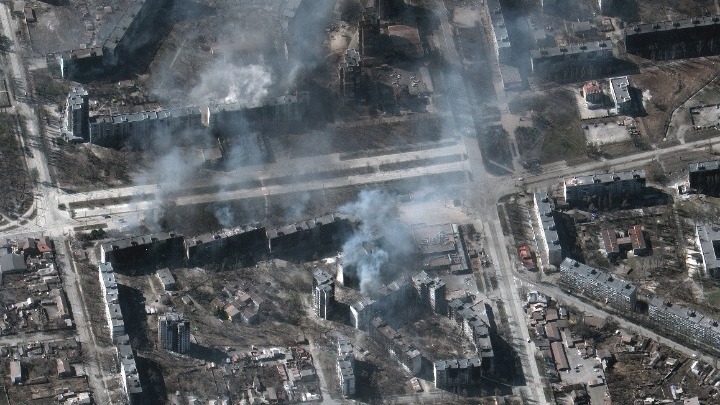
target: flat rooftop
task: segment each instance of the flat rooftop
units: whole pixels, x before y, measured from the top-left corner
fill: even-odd
[[[696,162],[688,164],[688,172],[694,172],[707,171],[716,170],[720,169],[720,160],[714,160],[710,161],[704,161]]]
[[[685,19],[647,23],[629,25],[624,31],[626,36],[641,35],[655,32],[691,29],[697,27],[720,25],[720,16],[716,15],[714,16],[702,16]]]
[[[530,51],[532,59],[541,59],[567,55],[589,53],[608,51],[612,51],[613,45],[611,41],[598,41],[596,42],[588,42],[577,44],[572,44],[564,46],[542,48]]]
[[[581,186],[596,183],[611,183],[617,181],[624,181],[645,179],[645,170],[632,170],[634,171],[600,174],[595,174],[576,176],[564,179],[564,183],[566,187]]]

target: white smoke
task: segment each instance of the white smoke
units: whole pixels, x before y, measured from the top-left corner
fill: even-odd
[[[403,224],[397,218],[397,201],[393,196],[378,190],[362,190],[358,196],[358,200],[340,207],[339,212],[351,215],[361,221],[360,229],[343,245],[343,265],[350,269],[354,268],[360,284],[360,289],[363,294],[367,294],[373,286],[382,285],[386,279],[394,279],[398,275],[392,274],[393,270],[387,265],[393,255],[406,255],[412,253],[414,249],[414,244],[411,236]]]
[[[201,73],[198,84],[191,90],[189,97],[196,105],[204,105],[216,103],[257,103],[266,98],[273,81],[271,72],[264,66],[254,64],[240,65],[221,60],[213,63]]]

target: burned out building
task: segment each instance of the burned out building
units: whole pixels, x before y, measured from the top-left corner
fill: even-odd
[[[361,57],[376,55],[382,50],[382,38],[380,21],[376,14],[365,12],[362,17],[358,25],[359,45],[359,52]]]
[[[368,330],[371,321],[379,312],[376,305],[376,302],[368,297],[366,297],[350,305],[351,321],[352,326],[361,330]]]
[[[452,301],[448,305],[448,316],[456,322],[465,337],[475,345],[479,357],[482,361],[482,369],[486,372],[492,372],[495,366],[494,361],[494,352],[491,335],[494,333],[490,322],[489,309],[484,302],[470,303],[464,303],[457,299]]]
[[[359,101],[362,82],[362,65],[360,53],[354,49],[347,49],[343,56],[343,59],[340,63],[338,68],[341,92],[345,101]]]
[[[182,314],[171,312],[158,317],[158,341],[160,348],[180,353],[185,353],[189,350],[190,344],[190,328],[189,321],[184,318]]]
[[[353,231],[353,224],[348,218],[340,214],[329,214],[327,215],[277,228],[267,230],[268,250],[274,255],[311,257],[316,253],[326,253],[339,250],[346,238]]]
[[[399,18],[402,14],[404,10],[405,4],[405,0],[374,0],[374,4],[375,10],[378,16],[382,20],[393,20]]]
[[[447,313],[446,284],[438,277],[432,278],[424,271],[422,271],[412,277],[413,286],[421,304],[429,308],[433,312],[445,316]]]
[[[466,273],[469,269],[467,254],[460,232],[460,227],[456,224],[451,224],[446,224],[429,226],[423,225],[419,225],[413,226],[412,230],[415,241],[418,246],[423,257],[423,267],[428,270],[447,270],[454,274]]]
[[[71,141],[77,140],[84,141],[88,141],[90,133],[89,130],[89,103],[87,91],[81,88],[74,88],[68,95],[66,99],[65,110],[63,118],[62,131],[64,136]]]
[[[711,161],[705,161],[690,163],[688,166],[688,175],[689,185],[691,189],[697,190],[698,193],[716,197],[720,195],[720,160],[715,160]]]
[[[245,226],[208,233],[193,237],[186,238],[184,242],[186,255],[190,263],[200,264],[230,256],[241,258],[261,259],[267,252],[267,243],[266,231],[264,227],[257,228],[250,226]]]
[[[100,261],[104,263],[109,261],[113,266],[124,268],[130,266],[139,267],[156,263],[164,263],[177,260],[181,260],[185,258],[184,240],[183,236],[173,233],[168,233],[162,232],[103,243],[100,247]]]
[[[613,51],[613,44],[609,41],[599,41],[555,47],[542,48],[530,51],[532,75],[556,82],[568,82],[604,76],[612,70],[612,63],[615,59]]]
[[[396,358],[401,365],[412,375],[420,375],[429,363],[427,358],[419,348],[420,346],[413,343],[410,339],[398,332],[389,325],[380,317],[376,317],[371,320],[369,332],[371,336],[387,350],[389,355]]]
[[[147,34],[151,31],[161,10],[168,4],[168,0],[133,0],[124,11],[120,19],[101,46],[85,49],[68,50],[60,53],[59,57],[63,75],[69,77],[83,76],[94,72],[100,73],[107,69],[122,65],[129,65],[131,60],[136,58],[137,52],[150,42],[153,36]]]
[[[703,16],[671,21],[666,21],[629,25],[624,31],[627,52],[647,59],[662,60],[689,58],[720,54],[720,15],[713,16]]]
[[[445,390],[468,388],[477,385],[480,381],[483,375],[480,358],[469,358],[467,359],[457,359],[441,360],[435,361],[433,370],[435,387],[439,389],[447,389]]]
[[[322,270],[318,269],[313,273],[313,284],[312,289],[313,303],[313,307],[316,314],[319,318],[327,319],[332,311],[335,303],[335,286],[333,278]]]

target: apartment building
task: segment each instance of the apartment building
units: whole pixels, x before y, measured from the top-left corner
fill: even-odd
[[[689,185],[691,189],[695,189],[698,193],[713,196],[720,196],[720,160],[716,160],[712,161],[705,161],[690,163],[688,166],[688,175]]]
[[[439,277],[431,278],[425,271],[421,271],[412,277],[412,282],[417,296],[422,304],[431,309],[434,313],[442,315],[447,315],[446,285]]]
[[[562,250],[555,220],[555,207],[552,201],[549,197],[547,193],[534,193],[535,215],[540,230],[539,234],[541,239],[538,244],[542,250],[543,255],[549,265],[559,265],[562,260]]]
[[[561,264],[560,269],[561,283],[587,296],[600,301],[615,308],[623,310],[634,310],[636,305],[637,291],[637,286],[601,271],[569,258],[566,258]]]
[[[702,345],[711,347],[717,350],[720,348],[720,327],[715,319],[700,314],[689,308],[674,304],[660,297],[656,297],[649,301],[648,310],[649,318],[657,324],[663,327],[668,328],[690,340]]]
[[[158,317],[158,340],[160,348],[180,353],[185,353],[189,350],[190,344],[190,330],[189,321],[183,317],[183,314],[171,312]]]
[[[712,225],[700,225],[696,227],[696,238],[699,250],[700,250],[703,262],[703,269],[707,277],[720,278],[720,228]]]
[[[338,354],[336,367],[342,395],[347,398],[355,395],[356,387],[356,383],[354,371],[354,361],[355,361],[353,349],[353,345],[343,337],[339,337],[337,342]]]
[[[480,358],[468,358],[464,359],[459,359],[439,360],[434,363],[433,375],[434,374],[435,387],[441,389],[448,389],[469,387],[478,383],[483,375]]]
[[[634,170],[624,172],[576,176],[564,179],[564,196],[566,203],[572,206],[584,204],[588,198],[609,195],[614,195],[616,198],[623,197],[627,198],[639,196],[645,190],[646,182],[645,170]]]
[[[323,270],[318,269],[314,272],[313,279],[313,288],[312,292],[313,300],[313,307],[316,315],[323,319],[327,319],[332,311],[335,301],[335,287],[333,278]]]
[[[617,114],[626,114],[632,111],[632,107],[629,78],[627,75],[622,77],[617,77],[609,79],[611,95],[614,103]]]

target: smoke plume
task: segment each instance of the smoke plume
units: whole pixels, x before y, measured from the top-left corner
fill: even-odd
[[[353,216],[361,222],[360,228],[343,246],[343,266],[354,270],[359,281],[361,292],[366,295],[373,286],[380,285],[397,277],[397,269],[392,266],[387,266],[392,256],[400,256],[409,254],[414,251],[414,245],[412,237],[405,227],[397,218],[397,200],[390,195],[378,190],[362,190],[359,195],[357,201],[341,206],[339,212]]]

